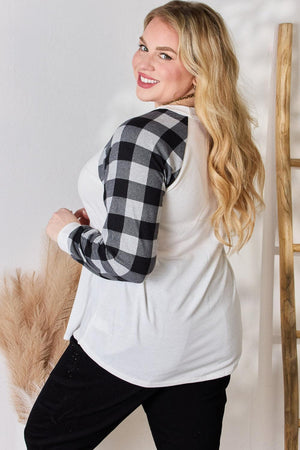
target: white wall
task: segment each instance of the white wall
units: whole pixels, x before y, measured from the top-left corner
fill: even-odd
[[[131,68],[131,57],[137,47],[144,16],[148,11],[163,2],[132,0],[121,2],[103,2],[95,0],[0,0],[0,112],[1,116],[0,140],[1,256],[0,267],[1,273],[10,273],[17,267],[36,270],[39,266],[41,239],[46,224],[53,211],[62,206],[74,209],[80,207],[76,184],[79,171],[84,162],[106,143],[117,125],[129,117],[143,112],[154,106],[140,103],[135,97],[135,83]],[[292,106],[292,143],[297,142],[300,157],[299,36],[300,9],[295,0],[213,0],[208,3],[222,14],[232,32],[241,66],[241,84],[259,122],[255,135],[267,168],[267,208],[264,216],[259,219],[252,240],[240,254],[231,258],[236,275],[241,298],[244,328],[244,351],[239,367],[234,374],[230,385],[221,446],[221,450],[281,450],[283,446],[283,410],[280,339],[278,280],[278,256],[273,257],[272,233],[276,231],[275,190],[273,172],[273,90],[274,74],[272,68],[274,37],[278,22],[295,22]],[[154,446],[143,411],[139,408],[102,443],[101,448],[108,450],[153,450]],[[25,448],[22,437],[23,427],[18,423],[9,397],[7,376],[4,361],[0,359],[0,449],[21,450]],[[299,214],[294,219],[296,239],[299,243]],[[275,258],[275,277],[273,294],[273,262]],[[295,258],[298,275],[300,258]],[[295,200],[295,205],[299,206],[299,195]],[[296,156],[296,144],[291,152]],[[263,218],[265,222],[265,230],[263,234]]]

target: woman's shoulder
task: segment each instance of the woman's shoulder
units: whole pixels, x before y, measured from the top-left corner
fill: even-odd
[[[128,142],[132,142],[137,141],[141,143],[144,140],[152,142],[156,140],[170,144],[172,142],[175,147],[181,141],[185,140],[187,136],[188,116],[164,107],[160,107],[126,120],[118,127],[115,134],[115,138],[125,140]]]
[[[169,124],[177,122],[175,121],[182,122],[187,122],[187,114],[171,109],[167,107],[161,106],[162,107],[155,108],[151,110],[140,115],[135,116],[128,119],[124,121],[122,125],[127,124],[131,125],[131,124],[140,126],[142,127],[146,125],[151,122],[154,122],[160,124]]]
[[[184,155],[187,140],[188,128],[188,117],[173,111],[167,108],[157,108],[150,111],[131,118],[123,122],[116,130],[101,155],[99,163],[99,170],[100,178],[103,179],[105,169],[111,162],[122,161],[136,162],[140,165],[148,166],[157,169],[161,170],[166,173],[166,183],[169,183],[173,176],[173,174],[178,172],[181,166]]]

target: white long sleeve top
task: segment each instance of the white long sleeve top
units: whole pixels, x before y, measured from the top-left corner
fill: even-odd
[[[207,174],[208,135],[192,107],[167,105],[126,121],[120,125],[101,153],[94,156],[82,169],[79,179],[79,194],[90,218],[90,226],[83,226],[75,222],[65,226],[59,233],[58,242],[60,247],[83,265],[77,292],[64,339],[69,339],[72,334],[90,357],[109,372],[129,382],[146,387],[168,386],[212,379],[231,374],[240,359],[242,336],[240,306],[233,273],[222,244],[215,238],[210,219],[216,205]]]

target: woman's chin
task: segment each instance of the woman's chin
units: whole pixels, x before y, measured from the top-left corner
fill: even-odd
[[[137,95],[137,97],[140,101],[145,102],[151,102],[155,103],[155,99],[154,101],[153,99],[146,96],[141,95]]]

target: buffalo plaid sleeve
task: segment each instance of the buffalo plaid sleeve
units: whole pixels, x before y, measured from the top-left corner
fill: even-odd
[[[170,116],[170,111],[156,110],[150,114],[131,119],[120,126],[116,131],[106,146],[101,156],[98,169],[100,178],[104,187],[103,199],[107,212],[107,216],[101,232],[89,226],[78,225],[72,224],[73,228],[68,237],[68,250],[71,256],[95,274],[108,279],[139,283],[154,269],[156,258],[156,247],[161,209],[166,188],[173,182],[179,172],[182,162],[185,144],[187,118],[183,116],[174,117]],[[165,115],[163,123],[161,115]]]

